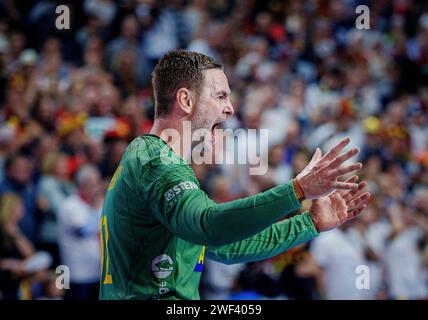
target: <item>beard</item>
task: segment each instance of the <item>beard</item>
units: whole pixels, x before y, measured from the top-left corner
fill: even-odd
[[[203,130],[203,137],[202,137],[197,141],[193,141],[193,138],[192,141],[192,150],[198,145],[200,145],[202,140],[205,144],[207,144],[211,134],[212,121],[210,121],[205,117],[207,116],[198,110],[192,117],[191,120],[191,127],[192,137],[196,130]]]
[[[206,115],[198,110],[197,110],[195,114],[191,117],[191,127],[192,133],[196,131],[196,130],[203,129],[210,130],[211,126],[211,121],[209,121],[206,117]]]
[[[191,118],[191,132],[192,136],[191,143],[191,157],[192,161],[198,159],[204,161],[211,161],[209,163],[215,163],[215,157],[216,149],[215,151],[216,136],[213,130],[220,124],[224,122],[224,119],[221,117],[212,118],[205,112],[201,111],[197,109]]]

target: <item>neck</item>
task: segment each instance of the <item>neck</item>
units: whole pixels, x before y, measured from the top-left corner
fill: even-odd
[[[175,153],[181,157],[186,160],[190,159],[191,151],[191,134],[192,136],[191,124],[189,120],[185,118],[174,120],[159,118],[155,120],[150,133],[157,136],[168,144]]]

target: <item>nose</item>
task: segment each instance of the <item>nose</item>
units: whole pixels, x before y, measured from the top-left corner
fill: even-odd
[[[235,113],[234,108],[231,102],[229,100],[229,104],[226,107],[224,111],[224,113],[225,113],[229,116],[233,116]]]

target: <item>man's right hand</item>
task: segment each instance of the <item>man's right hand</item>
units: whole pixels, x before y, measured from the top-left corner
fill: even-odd
[[[346,166],[340,166],[345,162],[359,153],[359,148],[354,148],[345,153],[338,155],[344,147],[349,144],[351,138],[347,137],[339,142],[339,143],[323,156],[321,156],[321,151],[318,147],[310,162],[296,178],[297,182],[302,190],[305,199],[314,199],[326,195],[336,189],[348,190],[357,188],[359,184],[346,182],[337,181],[338,178],[347,174],[361,169],[363,164],[359,163],[353,164]]]

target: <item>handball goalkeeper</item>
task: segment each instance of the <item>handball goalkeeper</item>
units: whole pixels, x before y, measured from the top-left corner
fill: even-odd
[[[107,190],[101,220],[101,262],[100,299],[199,299],[198,288],[205,257],[228,264],[263,260],[279,254],[292,247],[315,237],[321,232],[337,227],[361,213],[371,195],[363,191],[366,182],[357,183],[358,177],[354,176],[343,182],[337,178],[361,169],[361,163],[346,165],[343,163],[358,154],[358,147],[341,153],[350,140],[345,138],[323,156],[318,148],[311,161],[299,175],[288,183],[277,186],[265,192],[233,201],[217,204],[202,191],[191,167],[178,153],[165,135],[166,130],[173,129],[182,132],[184,121],[190,121],[192,132],[199,129],[209,130],[212,140],[215,127],[235,113],[230,100],[230,90],[227,79],[220,64],[208,56],[184,50],[176,50],[165,55],[156,65],[152,77],[155,100],[155,120],[151,133],[136,138],[127,148]],[[281,221],[288,214],[299,209],[304,199],[311,199],[312,203],[308,211]],[[175,161],[163,161],[165,156]],[[191,150],[183,150],[187,155]]]

